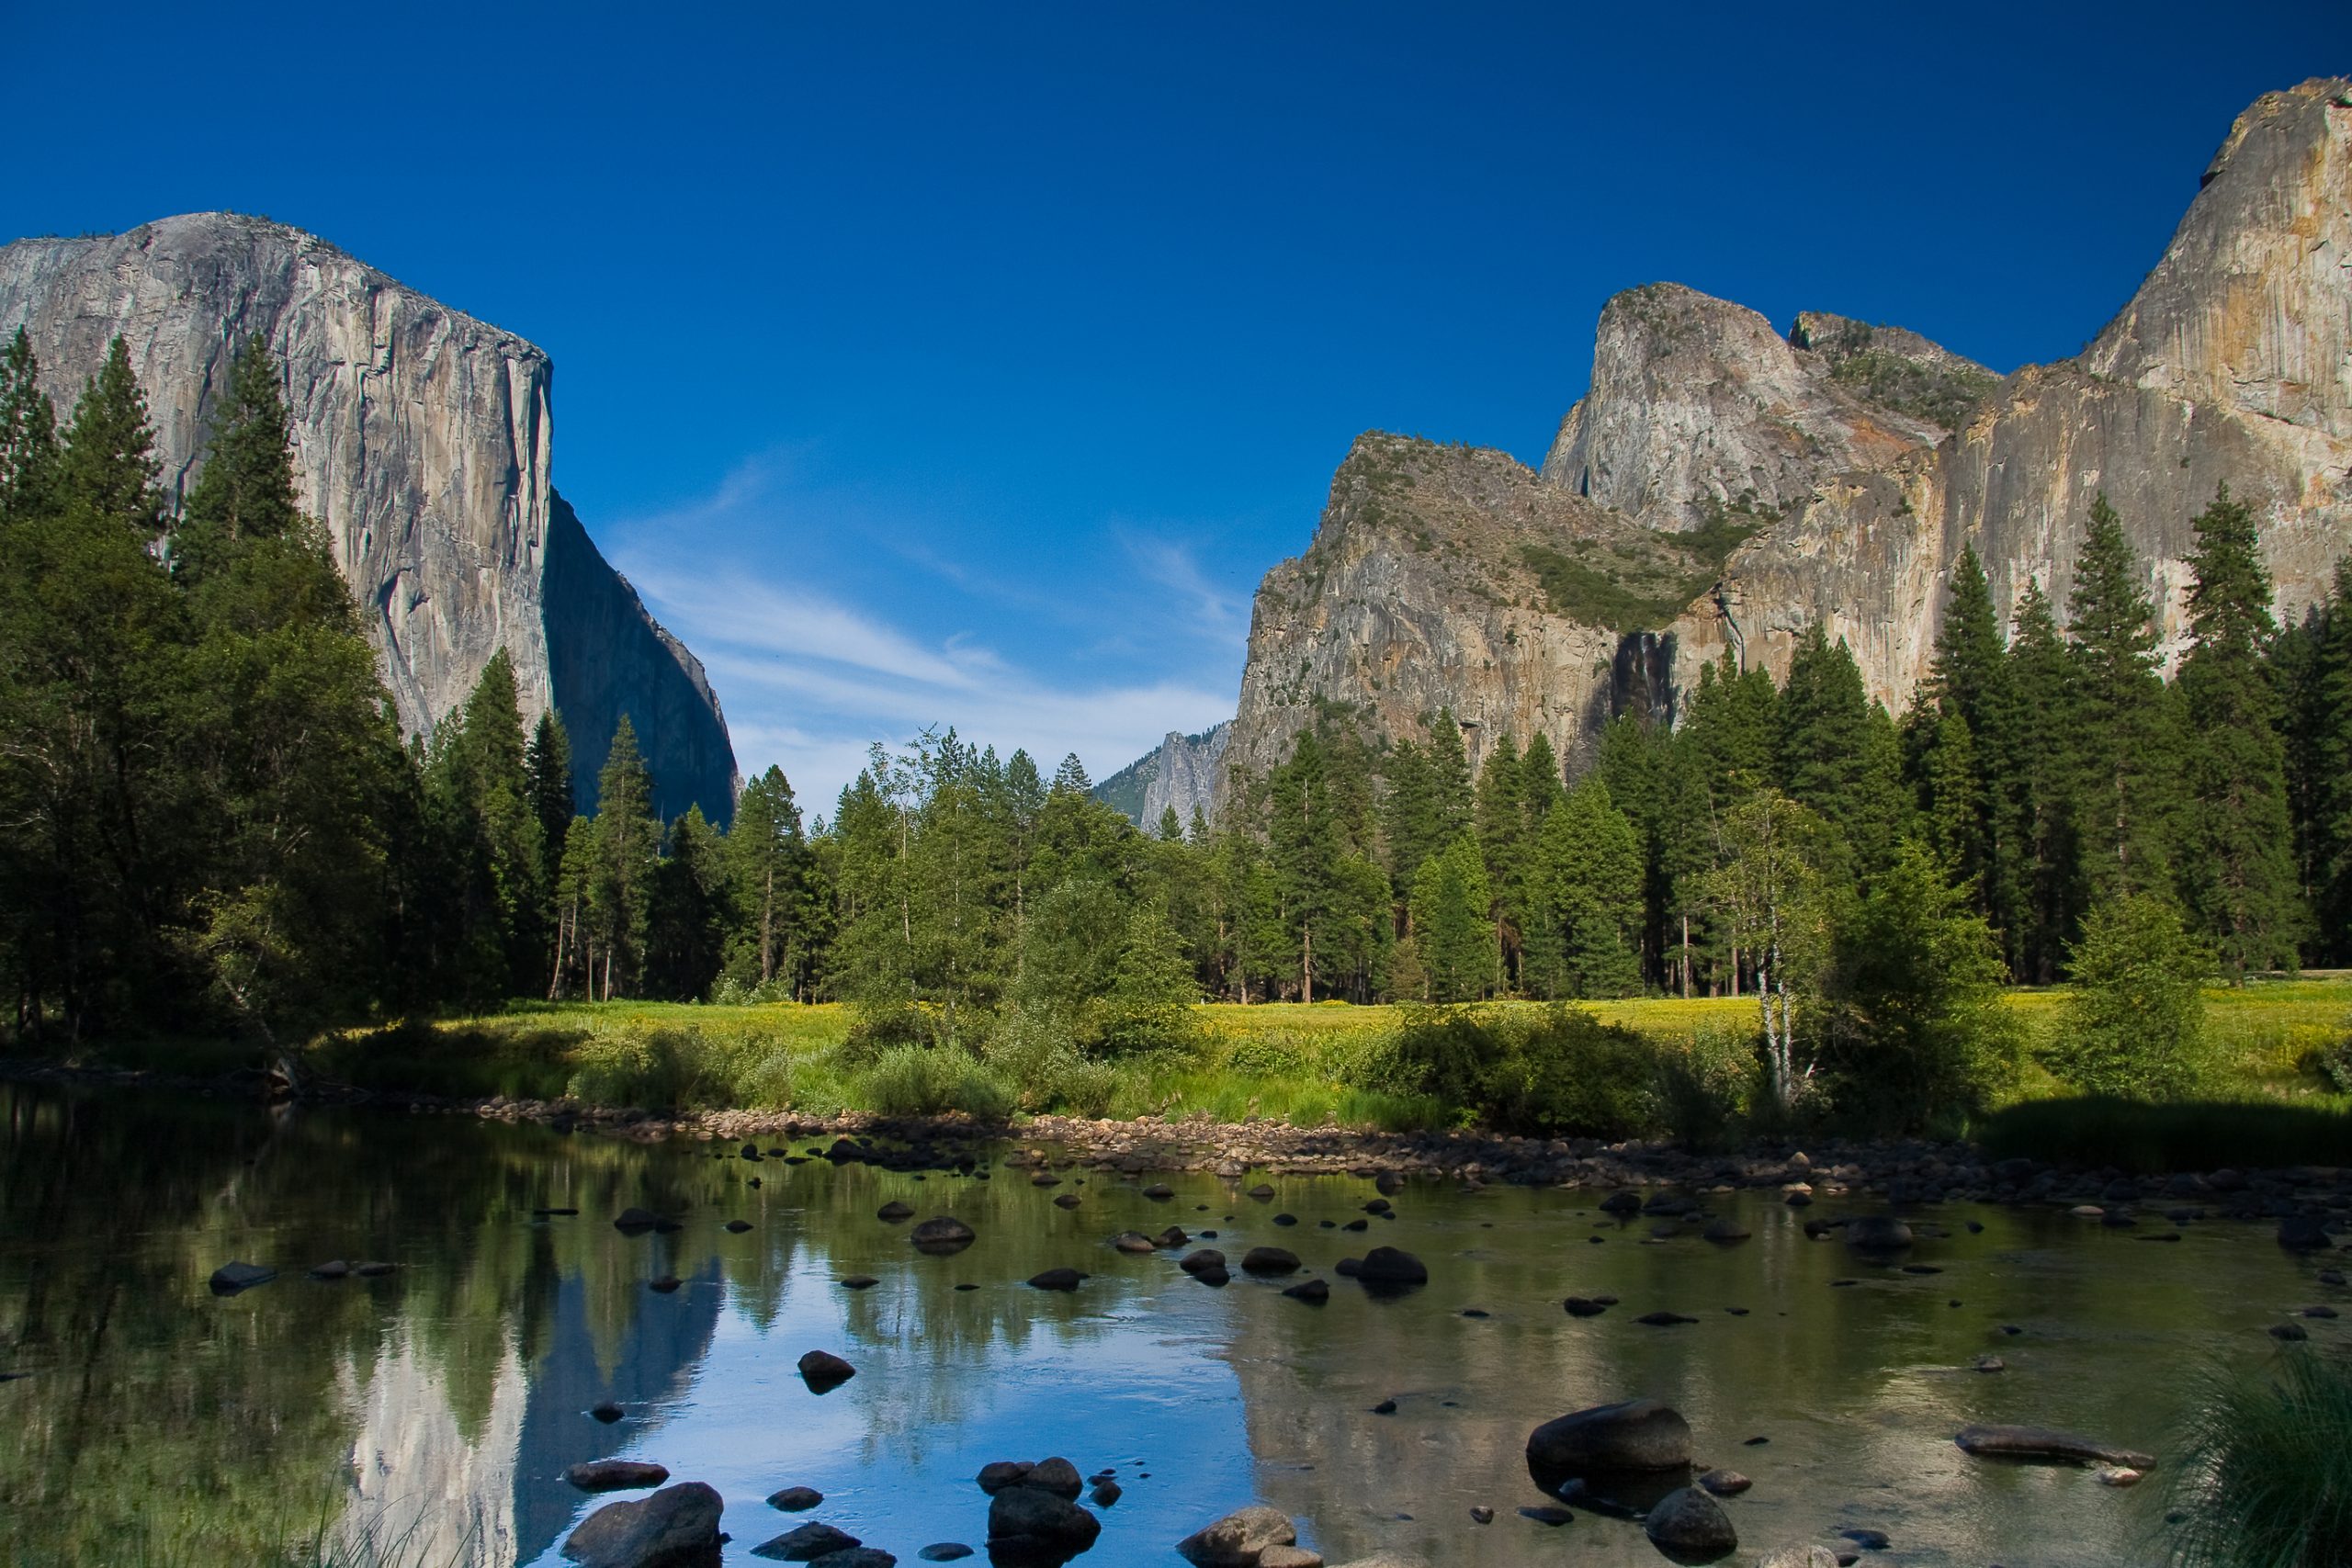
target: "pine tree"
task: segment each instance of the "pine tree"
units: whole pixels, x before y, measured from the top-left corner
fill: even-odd
[[[44,512],[55,503],[52,492],[59,454],[53,407],[38,384],[40,367],[24,328],[20,325],[0,362],[0,522]]]
[[[2291,856],[2279,704],[2264,660],[2276,628],[2270,611],[2271,587],[2253,513],[2223,489],[2193,524],[2198,540],[2189,561],[2197,578],[2189,598],[2193,643],[2177,682],[2189,728],[2188,826],[2181,870],[2187,902],[2226,971],[2242,981],[2247,969],[2293,964],[2302,919]]]
[[[1529,856],[1532,846],[1522,799],[1523,779],[1515,741],[1507,732],[1498,738],[1479,773],[1475,806],[1476,827],[1495,901],[1492,916],[1506,986],[1517,978],[1529,899]]]
[[[662,830],[651,811],[651,776],[641,757],[631,719],[622,715],[598,778],[598,799],[585,892],[590,932],[602,969],[588,976],[592,991],[602,999],[635,992],[642,976],[652,891]]]
[[[1717,663],[1702,667],[1699,681],[1692,692],[1684,728],[1700,763],[1701,782],[1712,807],[1724,811],[1758,789],[1772,787],[1778,773],[1777,757],[1780,742],[1779,695],[1768,673],[1760,670],[1741,671],[1728,649]]]
[[[1927,784],[1927,807],[1943,839],[1944,857],[1972,891],[1977,910],[2012,947],[2019,931],[2024,867],[2018,708],[2001,626],[1981,563],[1971,545],[1957,562],[1928,682],[1920,738],[1927,743],[1918,772]],[[1946,737],[1959,734],[1944,722],[1954,716],[1963,721],[1970,752],[1964,771],[1954,759],[1939,761],[1930,753]],[[1973,786],[1965,802],[1937,797],[1935,780],[1964,778]]]
[[[2073,907],[2127,892],[2160,890],[2169,886],[2167,846],[2178,795],[2177,738],[2171,733],[2171,712],[2158,671],[2157,639],[2145,577],[2117,514],[2101,493],[2094,502],[2068,604],[2069,700],[2064,710],[2065,759],[2072,775],[2072,821],[2080,844],[2081,889],[2069,897]]]
[[[2326,607],[2312,656],[2307,689],[2310,694],[2298,727],[2308,759],[2311,876],[2324,946],[2321,958],[2332,962],[2352,961],[2352,557],[2337,564],[2333,598]]]
[[[1533,855],[1532,914],[1527,939],[1529,987],[1545,998],[1624,996],[1639,989],[1637,942],[1643,909],[1641,845],[1632,824],[1615,807],[1600,774],[1589,775],[1547,812]]]
[[[1872,716],[1879,711],[1868,698],[1860,670],[1843,639],[1833,646],[1817,621],[1800,637],[1779,703],[1779,772],[1782,792],[1838,829],[1852,873],[1866,876],[1885,866],[1901,834],[1903,813],[1898,752],[1888,751],[1891,725],[1883,729]]]
[[[1521,758],[1521,800],[1529,840],[1532,840],[1553,806],[1565,798],[1566,785],[1560,765],[1548,738],[1539,729],[1532,738]]]
[[[1416,948],[1427,977],[1430,1001],[1442,1002],[1473,1001],[1486,996],[1499,981],[1498,963],[1490,917],[1492,896],[1476,834],[1464,829],[1442,852],[1425,861],[1417,874],[1411,899]]]
[[[1083,795],[1091,793],[1092,784],[1084,765],[1075,752],[1067,753],[1057,768],[1051,787],[1052,793]]]
[[[704,817],[697,804],[672,822],[666,835],[666,851],[654,868],[648,910],[644,989],[650,995],[674,1000],[702,1000],[719,974],[727,924],[728,890],[722,836]]]
[[[154,433],[149,423],[146,400],[130,368],[125,341],[116,337],[99,374],[88,382],[75,410],[61,452],[57,481],[76,505],[146,543],[162,534],[165,522],[165,499],[154,483],[162,467],[153,451]]]
[[[1269,847],[1281,913],[1283,953],[1301,1001],[1314,1000],[1317,980],[1333,969],[1333,928],[1340,914],[1342,841],[1329,797],[1323,746],[1311,729],[1300,733],[1291,759],[1269,776]]]
[[[560,870],[565,840],[576,812],[573,791],[571,750],[568,733],[558,712],[551,705],[540,713],[526,750],[525,764],[528,781],[528,798],[540,828],[544,848],[543,878],[546,886],[553,887]]]
[[[1455,837],[1474,824],[1474,793],[1471,771],[1462,739],[1462,727],[1450,708],[1441,708],[1430,728],[1428,751],[1435,825],[1440,847],[1451,844]]]
[[[280,392],[278,370],[258,333],[238,351],[231,368],[227,389],[213,415],[213,430],[205,462],[173,535],[174,571],[185,586],[192,587],[220,568],[224,555],[247,542],[292,538],[304,527],[297,496],[286,408]]]
[[[2021,863],[2019,928],[2015,945],[2016,975],[2030,983],[2048,984],[2056,977],[2078,916],[2072,898],[2078,875],[2078,852],[2073,824],[2074,788],[2068,759],[2069,659],[2049,600],[2038,582],[2030,584],[2020,603],[2009,649],[2010,679],[2018,717],[2018,771]]]

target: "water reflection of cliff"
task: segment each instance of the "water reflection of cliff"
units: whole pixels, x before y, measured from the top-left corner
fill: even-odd
[[[370,1370],[346,1361],[339,1376],[357,1422],[350,1456],[352,1488],[342,1525],[345,1537],[371,1531],[380,1540],[400,1541],[419,1561],[505,1568],[537,1558],[568,1528],[582,1498],[560,1479],[569,1465],[617,1453],[662,1421],[664,1405],[678,1397],[711,1343],[725,1294],[712,1263],[673,1297],[631,1313],[616,1344],[602,1345],[591,1281],[582,1274],[535,1270],[527,1286],[537,1310],[515,1314],[505,1325],[507,1350],[489,1368],[458,1369],[421,1348],[415,1324],[405,1319],[388,1327]],[[487,1415],[469,1422],[460,1412],[481,1404],[481,1389],[453,1389],[452,1377],[488,1379]],[[588,1417],[588,1408],[608,1398],[625,1406],[629,1419],[609,1426]],[[526,1363],[523,1343],[527,1322],[537,1348]]]

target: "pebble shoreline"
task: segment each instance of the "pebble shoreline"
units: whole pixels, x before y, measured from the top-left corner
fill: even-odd
[[[848,1142],[845,1156],[908,1169],[951,1164],[979,1145],[1022,1145],[1006,1164],[1082,1166],[1125,1174],[1205,1172],[1231,1180],[1249,1175],[1333,1175],[1440,1179],[1469,1183],[1618,1190],[1663,1187],[1713,1193],[1778,1187],[1799,1207],[1812,1197],[1871,1196],[1894,1204],[1963,1201],[2059,1205],[2110,1224],[2133,1224],[2140,1210],[2180,1223],[2195,1218],[2300,1220],[2326,1231],[2352,1232],[2352,1168],[2299,1167],[2150,1176],[2022,1158],[1995,1159],[1971,1144],[1915,1139],[1765,1145],[1733,1155],[1696,1155],[1664,1142],[1522,1137],[1465,1130],[1400,1133],[1295,1126],[1272,1120],[1230,1123],[1147,1115],[1127,1121],[1045,1115],[996,1124],[954,1114],[930,1119],[735,1110],[674,1115],[510,1097],[465,1099],[310,1083],[301,1102],[463,1115],[654,1143],[673,1139],[717,1142],[817,1137]],[[232,1098],[259,1095],[270,1085],[255,1071],[210,1079],[131,1070],[11,1064],[0,1075],[20,1081],[118,1088],[163,1088]]]

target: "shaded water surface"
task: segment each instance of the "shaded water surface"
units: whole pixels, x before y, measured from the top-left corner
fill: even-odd
[[[717,1156],[710,1144],[650,1145],[455,1119],[254,1108],[153,1095],[0,1091],[0,1561],[17,1564],[245,1562],[285,1535],[370,1529],[403,1540],[415,1563],[553,1564],[564,1532],[595,1505],[560,1479],[582,1459],[649,1458],[725,1495],[729,1564],[805,1517],[833,1523],[910,1561],[929,1541],[983,1541],[987,1502],[970,1479],[986,1461],[1067,1455],[1084,1474],[1114,1467],[1124,1489],[1087,1563],[1173,1562],[1176,1539],[1254,1497],[1283,1508],[1334,1562],[1388,1547],[1453,1565],[1661,1563],[1634,1525],[1587,1515],[1555,1529],[1516,1513],[1544,1502],[1521,1460],[1530,1428],[1571,1408],[1654,1393],[1690,1417],[1703,1460],[1753,1476],[1754,1490],[1726,1504],[1747,1551],[1856,1528],[1886,1532],[1885,1563],[2090,1565],[2151,1561],[2157,1489],[2107,1490],[2083,1472],[1973,1461],[1950,1440],[1971,1421],[2039,1421],[2161,1452],[2190,1369],[2214,1354],[2257,1361],[2274,1352],[2263,1330],[2298,1307],[2342,1297],[2257,1227],[2196,1224],[2168,1245],[2057,1213],[1941,1206],[1913,1216],[1943,1233],[1885,1265],[1812,1239],[1772,1193],[1707,1198],[1755,1234],[1728,1248],[1597,1213],[1598,1193],[1409,1186],[1365,1235],[1340,1230],[1374,1192],[1355,1179],[1274,1179],[1271,1202],[1208,1176],[1169,1176],[1173,1200],[1146,1200],[1134,1179],[1073,1168],[1050,1190],[1000,1167],[990,1179]],[[1221,1291],[1193,1282],[1168,1254],[1123,1256],[1107,1238],[1177,1224],[1236,1260],[1252,1244],[1290,1247],[1314,1273],[1383,1242],[1419,1254],[1433,1275],[1426,1290],[1378,1300],[1341,1279],[1318,1308],[1239,1273]],[[890,1200],[969,1222],[980,1240],[956,1257],[923,1257],[875,1212]],[[794,1371],[809,1348],[844,1355],[859,1375],[820,1397]],[[281,1269],[275,1283],[220,1299],[206,1281],[232,1258]],[[389,1277],[314,1283],[303,1270],[327,1259],[396,1263]],[[609,1222],[630,1204],[677,1217],[676,1231],[625,1237]],[[815,1486],[828,1500],[808,1516],[780,1515],[762,1501],[784,1485]],[[1092,1276],[1069,1295],[1029,1289],[1028,1276],[1066,1265]],[[1597,1318],[1565,1314],[1567,1294],[1621,1298]],[[1698,1320],[1659,1328],[1634,1320],[1661,1309]],[[612,1426],[587,1414],[605,1399],[627,1410]],[[2007,1371],[1964,1371],[1993,1353]]]

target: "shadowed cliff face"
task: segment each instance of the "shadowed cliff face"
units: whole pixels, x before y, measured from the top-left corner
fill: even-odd
[[[1372,498],[1351,470],[1396,437],[1363,437],[1340,470],[1315,543],[1261,586],[1229,758],[1257,769],[1279,759],[1319,706],[1348,707],[1389,739],[1418,736],[1422,716],[1442,705],[1482,723],[1476,739],[1544,731],[1566,759],[1584,751],[1599,721],[1633,702],[1665,710],[1726,647],[1783,676],[1797,634],[1816,619],[1851,646],[1873,695],[1899,708],[1928,664],[1951,567],[1973,546],[2005,613],[2037,581],[2063,612],[2089,507],[2102,491],[2117,508],[2146,566],[2169,660],[2186,647],[2190,521],[2223,485],[2256,506],[2282,617],[2325,596],[2335,561],[2352,548],[2352,82],[2332,79],[2266,96],[2238,118],[2157,267],[2081,357],[1999,378],[1909,332],[1807,312],[1785,338],[1752,311],[1666,283],[1621,294],[1601,313],[1589,394],[1568,412],[1539,478],[1492,453],[1488,482]],[[1671,577],[1626,532],[1691,543],[1688,596],[1659,614]],[[1646,631],[1662,635],[1641,650],[1619,643]],[[1632,605],[1603,579],[1634,584]]]
[[[1170,730],[1159,746],[1095,786],[1093,795],[1124,813],[1148,831],[1156,832],[1165,812],[1173,809],[1180,824],[1189,827],[1193,811],[1213,812],[1215,791],[1232,723],[1229,719],[1194,736]]]
[[[622,705],[573,709],[567,691],[584,666],[599,667],[588,687],[627,693],[667,722],[639,727],[664,802],[677,811],[695,799],[719,820],[731,811],[733,762],[715,698],[691,719],[669,685],[708,693],[697,664],[657,627],[581,535],[585,558],[560,595],[545,581],[562,545],[552,483],[551,362],[535,345],[413,291],[313,236],[264,220],[213,212],[169,218],[111,237],[25,239],[0,249],[0,335],[25,327],[62,421],[119,334],[149,400],[166,488],[184,493],[200,458],[216,399],[238,346],[258,333],[283,367],[302,504],[324,524],[407,732],[421,731],[459,705],[501,646],[512,656],[528,721],[553,699],[574,731],[576,753],[601,759]],[[610,626],[636,626],[594,654],[574,654],[571,681],[553,667],[552,644],[579,648]],[[596,613],[615,594],[634,607],[634,620],[608,616],[596,632],[566,624],[581,604]]]
[[[594,804],[596,779],[621,716],[627,713],[654,773],[654,807],[665,821],[698,803],[707,818],[722,827],[730,823],[737,768],[719,705],[697,658],[653,620],[630,585],[607,564],[568,502],[558,493],[552,499],[543,587],[547,610],[547,656],[556,705],[571,732],[575,800],[583,812]]]

